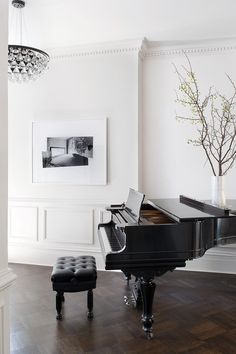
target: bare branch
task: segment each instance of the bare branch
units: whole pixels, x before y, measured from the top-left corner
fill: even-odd
[[[179,81],[179,89],[176,93],[176,101],[192,113],[188,116],[176,114],[176,120],[181,121],[188,122],[196,126],[196,131],[199,137],[192,139],[188,139],[188,143],[197,146],[201,146],[204,151],[211,168],[214,175],[224,175],[233,165],[236,159],[236,85],[228,74],[226,75],[231,85],[233,92],[229,98],[210,87],[206,96],[202,100],[201,97],[198,82],[190,61],[185,52],[188,67],[183,66],[181,71],[173,64],[177,76]]]

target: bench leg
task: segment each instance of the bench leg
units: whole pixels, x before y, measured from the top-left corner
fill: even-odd
[[[93,292],[91,288],[89,291],[88,289],[87,298],[87,303],[88,311],[87,316],[89,319],[93,318]]]
[[[61,309],[62,311],[62,302],[64,301],[64,297],[63,293],[59,292],[57,292],[56,297],[56,306],[57,314],[56,318],[57,320],[61,320],[62,318]]]

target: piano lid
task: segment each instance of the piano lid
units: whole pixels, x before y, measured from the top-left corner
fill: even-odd
[[[139,221],[140,213],[141,206],[144,199],[145,195],[135,190],[130,188],[129,191],[128,198],[125,204],[125,208],[133,217],[136,221]]]
[[[205,208],[199,209],[190,204],[185,204],[185,202],[182,202],[182,198],[178,199],[154,199],[148,201],[149,204],[167,214],[171,217],[178,221],[204,220],[209,218],[228,217],[234,217],[233,213],[230,209],[232,208],[230,207],[227,209],[220,214],[215,211],[213,207],[211,213],[211,208],[207,209]]]

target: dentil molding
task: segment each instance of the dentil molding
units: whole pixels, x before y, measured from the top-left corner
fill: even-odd
[[[183,55],[183,53],[187,54],[209,55],[213,55],[226,52],[232,51],[236,51],[236,39],[216,39],[206,40],[184,41],[175,41],[157,42],[159,41],[153,42],[147,41],[146,43],[145,58],[151,58],[164,56],[179,55]]]
[[[128,40],[114,41],[99,43],[93,43],[86,45],[76,46],[70,47],[52,48],[48,48],[47,51],[50,55],[52,59],[69,59],[79,57],[93,56],[112,55],[137,54],[142,56],[142,52],[145,51],[146,45],[146,39],[135,39],[133,40]]]
[[[65,59],[72,59],[78,57],[110,55],[114,55],[137,54],[140,59],[160,57],[160,56],[183,55],[183,53],[190,54],[217,54],[230,51],[236,51],[236,39],[233,38],[229,39],[194,40],[192,41],[150,41],[145,38],[142,39],[126,40],[96,43],[85,45],[69,47],[51,48],[47,48],[47,52],[49,52],[52,60]]]

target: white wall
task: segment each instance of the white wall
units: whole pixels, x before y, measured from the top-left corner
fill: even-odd
[[[143,106],[143,188],[148,198],[176,198],[181,194],[198,199],[211,199],[211,177],[212,173],[201,148],[187,144],[187,139],[193,136],[195,126],[187,123],[179,122],[175,119],[175,115],[183,113],[183,108],[175,102],[179,82],[173,64],[181,70],[181,65],[188,66],[187,61],[182,51],[186,51],[199,81],[200,91],[203,96],[208,93],[209,86],[213,86],[224,94],[232,94],[232,88],[227,78],[226,73],[236,82],[236,70],[235,66],[236,54],[235,42],[228,42],[207,41],[196,43],[192,42],[172,45],[168,47],[163,46],[151,47],[147,51],[144,63]],[[201,270],[236,272],[236,246],[228,246],[210,250],[203,258],[193,262],[189,262],[189,268]],[[236,177],[236,165],[226,174],[226,198],[236,199],[235,181]]]
[[[187,144],[187,139],[194,136],[196,127],[190,124],[177,121],[175,117],[177,112],[180,116],[184,109],[175,101],[179,83],[173,64],[181,70],[181,65],[188,66],[187,61],[181,52],[183,45],[178,52],[173,48],[162,50],[162,54],[154,55],[159,50],[153,49],[148,53],[144,63],[144,85],[143,89],[144,95],[143,140],[149,143],[144,145],[144,157],[143,162],[144,166],[143,187],[148,196],[155,197],[177,197],[181,194],[203,199],[209,199],[211,190],[210,186],[212,173],[201,147],[197,147]],[[194,53],[189,52],[188,56],[199,81],[200,91],[203,97],[208,93],[209,87],[213,86],[224,94],[233,94],[232,87],[227,78],[226,73],[236,82],[236,70],[235,65],[236,53],[235,49],[210,52],[206,49],[218,47],[209,43],[204,50],[196,49]],[[236,165],[226,174],[226,192],[227,198],[236,198],[235,180],[236,176]],[[224,42],[220,42],[219,48],[224,47]]]
[[[7,246],[7,188],[8,168],[7,162],[8,158],[7,139],[7,67],[7,30],[8,6],[7,2],[1,1],[0,4],[0,19],[1,17],[0,26],[0,153],[1,157],[0,162],[0,177],[1,181],[0,186],[0,354],[7,354],[10,352],[9,343],[9,288],[14,278],[14,276],[8,268],[7,259],[8,259]]]
[[[186,63],[181,52],[183,48],[195,47],[188,54],[198,74],[203,90],[214,84],[224,91],[229,90],[225,70],[233,77],[236,73],[234,68],[235,48],[232,44],[221,42],[194,43],[166,48],[150,46],[144,41],[122,41],[93,46],[52,50],[53,57],[49,71],[38,82],[24,86],[10,85],[9,90],[9,192],[10,199],[9,230],[10,249],[9,256],[11,261],[45,264],[52,264],[57,256],[67,254],[94,254],[98,260],[98,266],[102,267],[100,248],[97,238],[97,223],[103,219],[103,205],[125,201],[129,187],[140,189],[146,193],[147,198],[166,197],[176,197],[181,194],[203,199],[210,197],[210,180],[211,172],[208,166],[204,166],[204,156],[201,151],[186,144],[186,140],[191,132],[191,126],[177,123],[175,119],[175,89],[178,83],[172,64],[181,65]],[[98,116],[108,117],[108,184],[104,186],[57,185],[31,184],[31,121],[36,120],[76,120],[82,118],[90,119]],[[226,246],[211,250],[201,260],[190,262],[189,266],[196,270],[235,272],[235,248]],[[236,192],[233,184],[236,171],[234,167],[229,173],[226,184],[228,198],[236,198]],[[87,218],[85,224],[78,226],[77,219],[83,217],[84,212]],[[58,235],[58,227],[52,227],[58,222],[65,235],[65,242],[62,234]],[[85,229],[89,241],[84,243],[84,235],[78,231]]]
[[[53,264],[55,257],[65,254],[77,253],[101,254],[97,239],[97,224],[102,218],[100,210],[112,202],[123,202],[127,197],[129,187],[139,189],[139,130],[140,108],[138,104],[138,70],[139,52],[141,41],[125,41],[94,47],[65,48],[61,50],[51,50],[52,58],[48,72],[36,82],[28,85],[9,85],[9,196],[10,203],[9,232],[10,245],[9,256],[11,261],[48,264]],[[31,121],[56,120],[70,121],[103,117],[108,119],[107,150],[108,182],[106,186],[92,186],[45,184],[32,184],[31,179],[32,165],[31,152]],[[78,220],[83,217],[83,212],[87,212],[87,231],[89,241],[85,244],[83,232],[85,226],[78,229]],[[63,219],[64,225],[64,242],[58,234],[58,224]],[[55,225],[53,230],[52,219]]]

